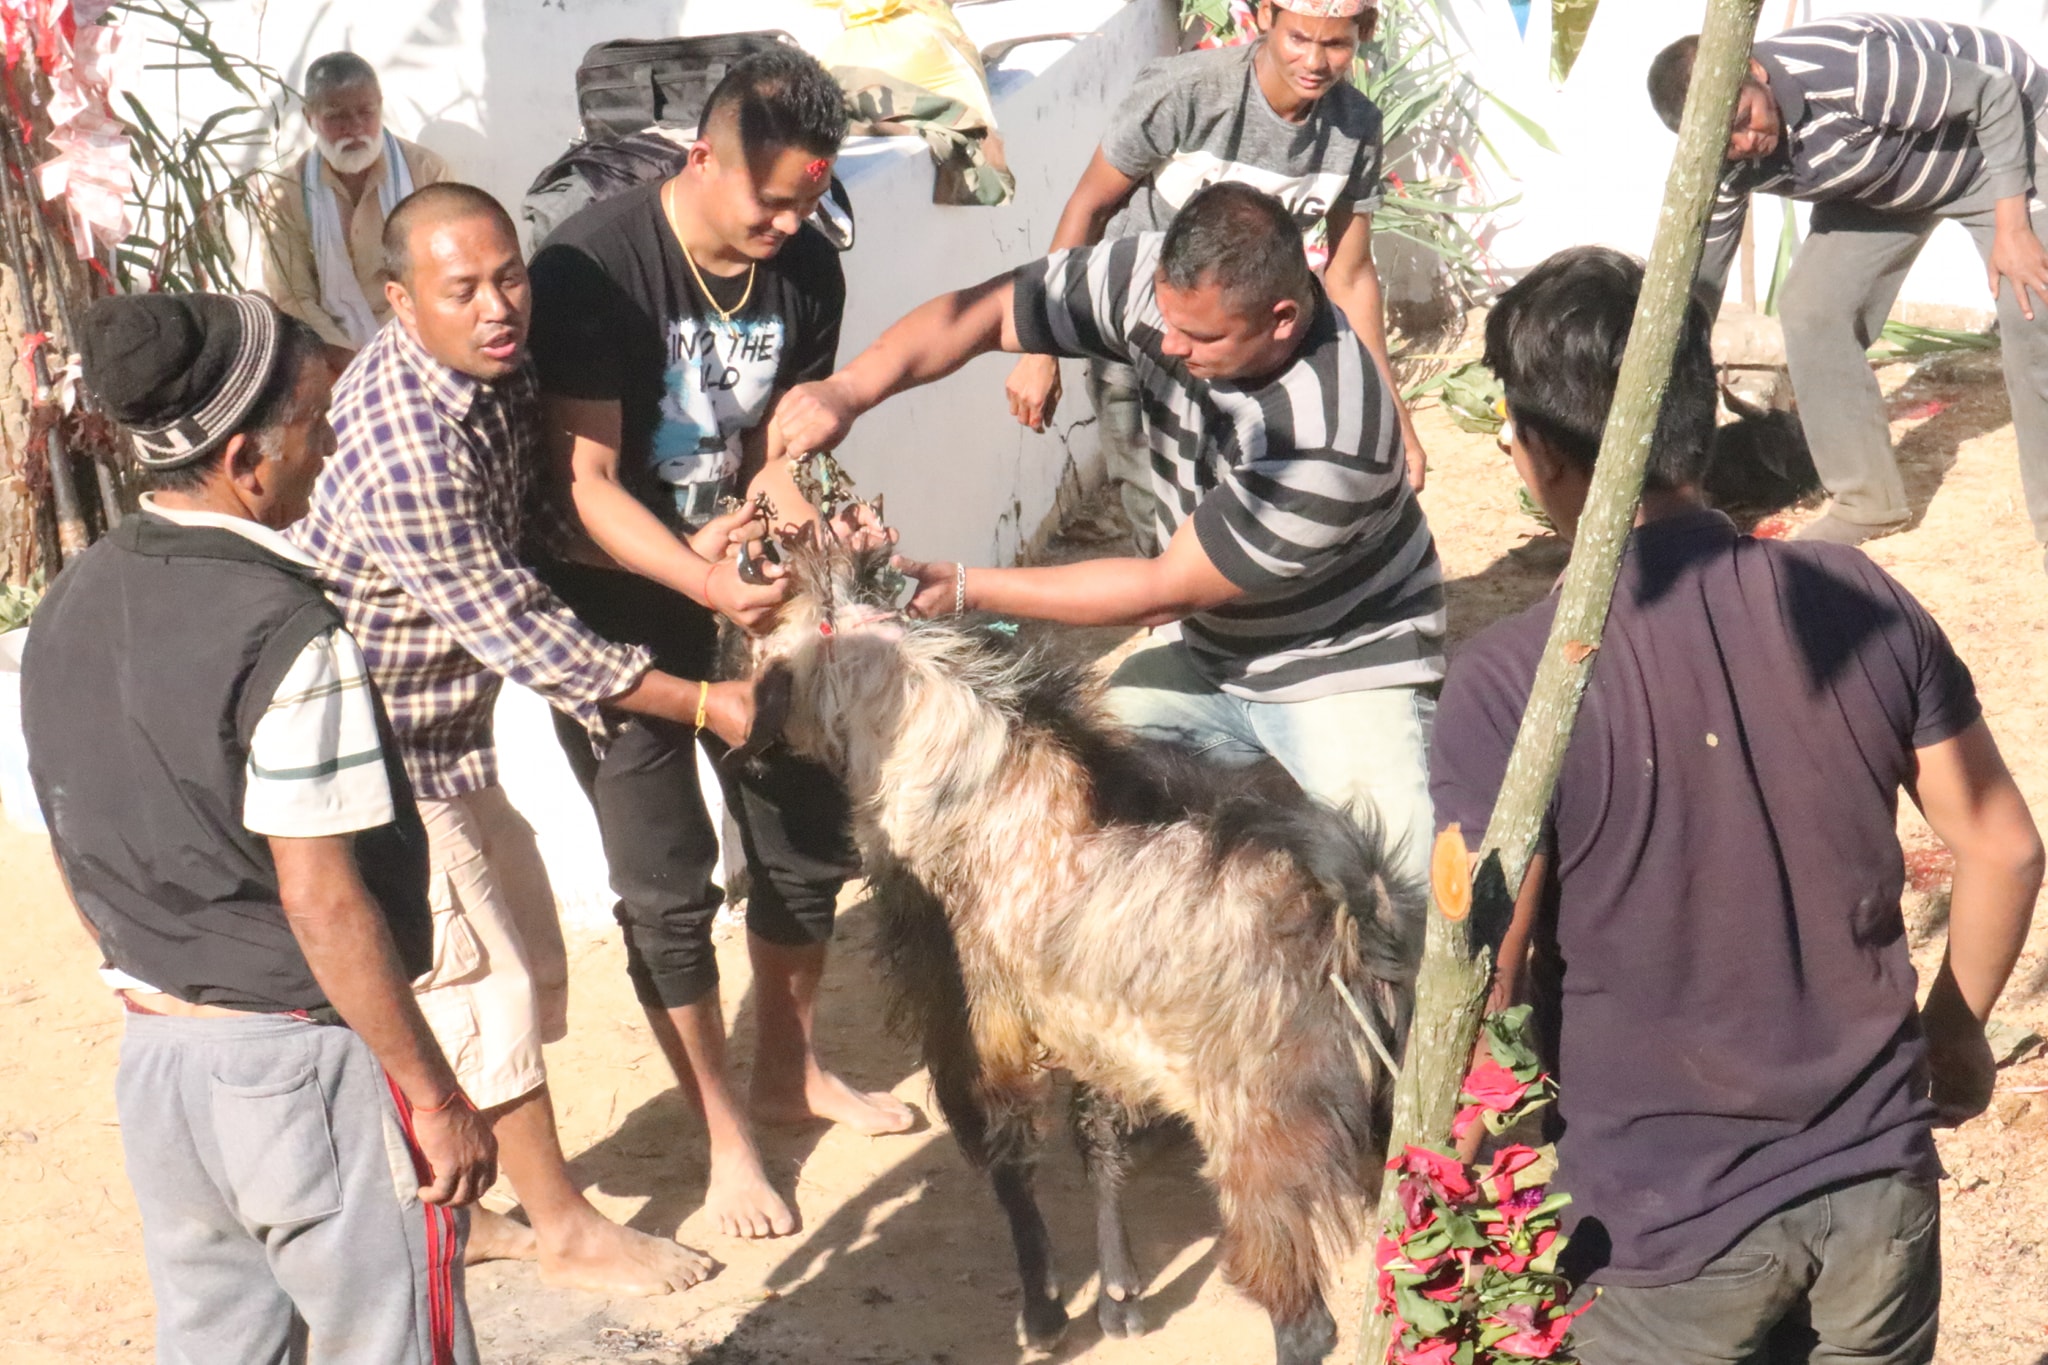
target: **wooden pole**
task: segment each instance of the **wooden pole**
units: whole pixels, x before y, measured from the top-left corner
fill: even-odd
[[[1447,1143],[1461,1085],[1478,1033],[1497,948],[1540,835],[1606,620],[1621,555],[1634,520],[1653,437],[1702,252],[1705,228],[1724,164],[1730,118],[1744,77],[1762,0],[1709,0],[1699,51],[1650,257],[1585,510],[1582,515],[1555,618],[1481,852],[1470,917],[1454,922],[1431,907],[1416,990],[1415,1016],[1395,1094],[1391,1150]],[[1359,1365],[1381,1365],[1387,1356],[1389,1323],[1367,1302]],[[1400,1218],[1395,1181],[1384,1184],[1378,1227],[1392,1227]]]

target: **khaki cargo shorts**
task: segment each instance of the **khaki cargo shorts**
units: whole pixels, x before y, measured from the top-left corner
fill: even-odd
[[[531,827],[511,805],[502,788],[495,785],[451,799],[420,799],[417,804],[430,841],[430,904],[433,912],[433,966],[413,983],[420,1008],[472,1103],[481,1110],[502,1106],[535,1091],[546,1082],[542,1044],[560,1041],[566,1035],[567,963],[555,899]]]

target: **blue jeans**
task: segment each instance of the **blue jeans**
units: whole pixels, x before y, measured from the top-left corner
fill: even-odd
[[[1118,720],[1142,735],[1186,748],[1208,761],[1247,766],[1269,757],[1277,761],[1306,793],[1362,818],[1376,813],[1395,865],[1424,885],[1434,828],[1426,761],[1436,702],[1418,687],[1402,686],[1335,694],[1306,701],[1258,703],[1222,692],[1195,672],[1182,643],[1147,646],[1128,657],[1109,679],[1108,704]]]

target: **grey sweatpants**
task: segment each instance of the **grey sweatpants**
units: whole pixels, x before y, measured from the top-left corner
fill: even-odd
[[[1945,219],[1962,223],[1988,261],[1995,235],[1993,197],[1980,188],[1939,211],[1907,214],[1881,212],[1843,201],[1816,205],[1809,236],[1800,247],[1786,281],[1781,308],[1790,375],[1816,467],[1841,519],[1867,525],[1885,525],[1905,520],[1911,512],[1891,443],[1884,402],[1865,353],[1877,338],[1912,265],[1935,227]],[[2010,398],[2026,505],[2036,539],[2048,544],[2048,309],[2037,304],[2032,322],[2023,317],[2012,287],[2005,285],[1997,300],[2004,370]],[[2048,240],[2048,223],[2037,201],[2034,221],[2037,234]]]
[[[421,1204],[412,1151],[381,1066],[354,1031],[284,1017],[195,1019],[130,1014],[122,1044],[116,1096],[128,1172],[140,1208],[145,1252],[156,1303],[158,1365],[474,1365],[477,1356],[463,1295],[462,1246],[467,1234],[467,1213]]]

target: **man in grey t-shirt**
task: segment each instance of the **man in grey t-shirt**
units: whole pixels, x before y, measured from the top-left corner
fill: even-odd
[[[1280,198],[1300,225],[1311,262],[1323,267],[1325,286],[1397,395],[1388,361],[1379,279],[1371,255],[1371,216],[1382,200],[1381,113],[1348,79],[1358,47],[1375,31],[1378,10],[1372,0],[1262,0],[1258,15],[1260,37],[1249,45],[1194,52],[1149,63],[1115,114],[1057,226],[1052,251],[1166,228],[1195,191],[1222,180],[1245,183]],[[1155,458],[1141,418],[1138,388],[1128,368],[1095,359],[1088,367],[1090,395],[1099,419],[1108,475],[1117,482],[1140,553],[1157,552],[1151,488]],[[1035,431],[1046,429],[1061,395],[1057,358],[1033,355],[1020,361],[1007,384],[1012,415]],[[1396,400],[1410,485],[1420,490],[1426,461],[1412,421]]]

